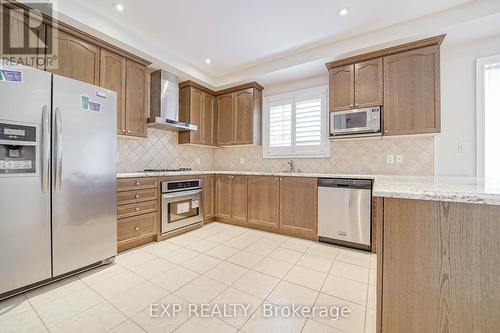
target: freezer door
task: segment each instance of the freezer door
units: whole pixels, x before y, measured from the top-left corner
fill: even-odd
[[[1,127],[0,156],[0,295],[19,288],[47,279],[51,277],[50,209],[49,167],[50,131],[51,75],[46,72],[24,67],[0,65],[1,72],[8,71],[14,81],[0,80],[0,123],[5,124]],[[25,146],[13,146],[14,141],[25,141]],[[31,163],[31,169],[22,167],[27,163]]]
[[[116,192],[116,93],[78,81],[53,75],[53,110],[52,114],[53,130],[53,158],[52,173],[53,181],[52,220],[53,236],[52,240],[53,252],[53,274],[57,276],[87,266],[116,255],[117,241]]]

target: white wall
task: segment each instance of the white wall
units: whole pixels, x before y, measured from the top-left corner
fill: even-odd
[[[476,58],[500,54],[500,36],[490,38],[470,41],[455,45],[446,45],[446,39],[442,46],[441,55],[441,109],[442,129],[441,134],[436,136],[435,143],[435,175],[476,176]],[[465,151],[459,152],[459,144],[463,144]]]

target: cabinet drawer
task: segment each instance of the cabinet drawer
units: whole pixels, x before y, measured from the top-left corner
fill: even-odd
[[[140,178],[124,178],[118,179],[117,184],[117,191],[119,192],[124,191],[144,189],[151,188],[156,188],[158,184],[156,177],[144,177]]]
[[[117,228],[118,242],[126,241],[133,238],[140,237],[148,235],[152,235],[156,233],[157,213],[150,213],[133,217],[121,219],[118,222]]]
[[[117,201],[118,205],[121,205],[141,202],[155,200],[157,199],[158,191],[157,187],[152,189],[140,190],[133,191],[117,192]]]
[[[149,213],[156,212],[157,210],[157,199],[152,201],[140,202],[131,204],[121,205],[117,207],[117,215],[118,219]]]

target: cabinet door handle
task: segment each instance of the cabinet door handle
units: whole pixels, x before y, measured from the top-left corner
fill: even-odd
[[[135,228],[135,231],[139,231],[139,227],[137,225]]]
[[[137,186],[141,185],[139,184],[141,183],[137,181],[135,184]]]
[[[128,130],[125,132],[129,133],[132,131]]]
[[[353,108],[355,106],[352,104],[351,103],[350,108]]]
[[[360,104],[355,104],[356,107],[360,106],[358,105]]]
[[[135,194],[135,198],[138,199],[139,198],[139,194]]]
[[[135,210],[138,211],[141,209],[138,207],[136,207]]]
[[[385,130],[384,133],[388,133],[388,130]]]

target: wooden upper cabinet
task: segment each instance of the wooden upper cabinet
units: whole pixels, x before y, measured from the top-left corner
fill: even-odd
[[[202,124],[203,104],[203,92],[195,88],[191,88],[190,95],[190,104],[188,122],[197,126],[199,130],[195,131],[189,131],[190,137],[190,143],[202,144],[202,134],[203,128]]]
[[[217,97],[218,127],[218,139],[217,141],[219,145],[229,145],[234,143],[235,137],[235,130],[234,126],[235,122],[234,101],[234,93],[230,93],[218,96]]]
[[[435,45],[388,56],[384,58],[384,135],[393,135],[440,132],[440,69],[439,46]]]
[[[381,58],[378,58],[350,65],[335,67],[330,70],[330,111],[342,111],[356,108],[360,108],[374,106],[379,106],[383,104],[383,63]]]
[[[215,178],[215,213],[217,217],[226,218],[231,218],[231,176],[227,175],[216,175]]]
[[[248,179],[248,223],[259,226],[263,226],[275,229],[279,229],[280,204],[279,199],[280,182],[278,177],[266,176],[250,176]]]
[[[214,136],[215,118],[215,97],[212,95],[204,92],[203,97],[202,120],[202,143],[207,145],[211,145],[215,144]]]
[[[206,175],[202,177],[203,182],[202,189],[202,193],[203,191],[202,198],[203,202],[202,203],[203,207],[204,219],[209,219],[215,217],[214,196],[214,184],[215,180],[213,175]]]
[[[235,92],[234,98],[235,100],[235,111],[236,121],[234,126],[235,128],[235,144],[251,144],[253,136],[253,121],[254,89],[250,88],[245,90]]]
[[[65,32],[59,30],[55,35],[57,46],[57,68],[48,70],[53,73],[95,85],[99,85],[100,48],[81,39]]]
[[[234,175],[236,176],[231,176],[231,218],[239,222],[244,223],[247,221],[247,176]]]
[[[186,87],[181,87],[180,92],[179,120],[185,122],[193,124],[198,126],[197,131],[181,131],[178,136],[180,144],[187,144],[214,145],[214,129],[215,123],[214,119],[215,113],[215,98],[213,95],[192,86],[184,86]]]
[[[126,134],[133,136],[146,137],[146,119],[149,106],[149,102],[150,74],[147,67],[129,60],[125,61],[127,66],[126,83]]]
[[[217,116],[218,122],[217,126],[218,136],[218,145],[260,144],[261,140],[261,121],[262,95],[261,90],[251,86],[250,88],[239,90],[229,93],[217,96]]]
[[[383,62],[381,57],[377,59],[369,60],[364,62],[356,63],[354,66],[355,72],[354,70],[355,83],[354,88],[355,102],[354,104],[355,108],[362,108],[383,105]]]
[[[179,103],[180,107],[179,117],[181,121],[192,123],[198,126],[198,131],[187,132],[183,131],[179,132],[179,143],[184,144],[188,143],[206,145],[217,145],[260,144],[261,136],[261,130],[262,86],[254,82],[216,92],[195,82],[187,81],[179,83],[180,91]]]
[[[330,111],[340,111],[352,109],[354,106],[354,88],[355,82],[354,65],[347,65],[344,66],[332,68],[329,73],[329,107]]]
[[[280,180],[280,228],[289,233],[298,235],[306,238],[313,239],[317,238],[317,178],[289,177],[282,177]]]
[[[117,134],[126,134],[126,112],[125,108],[126,102],[126,75],[127,67],[125,58],[104,49],[101,49],[100,53],[101,57],[100,62],[100,86],[107,89],[117,92]]]

